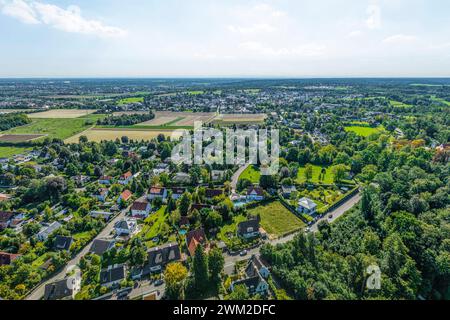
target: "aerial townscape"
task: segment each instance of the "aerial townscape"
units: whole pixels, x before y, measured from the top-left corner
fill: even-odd
[[[102,78],[0,79],[0,299],[5,300],[286,300],[450,299],[450,80],[434,78],[384,78],[268,79],[256,78],[148,79]],[[265,164],[260,161],[240,163],[175,162],[172,156],[173,149],[184,139],[179,130],[192,135],[207,128],[215,131],[277,129],[279,133],[279,168],[275,175],[264,174]],[[247,144],[245,154],[252,152]]]

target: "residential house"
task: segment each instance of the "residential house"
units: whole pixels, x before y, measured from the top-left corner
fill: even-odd
[[[152,171],[154,175],[159,175],[163,173],[169,174],[170,172],[169,164],[163,163],[159,163]]]
[[[251,186],[247,188],[246,198],[250,201],[259,201],[264,200],[264,190],[260,187]]]
[[[10,199],[11,198],[10,196],[6,194],[0,193],[0,202],[6,201]]]
[[[36,236],[37,239],[42,242],[46,241],[50,235],[51,234],[63,226],[58,222],[56,221],[54,222],[53,222],[49,225],[43,228]]]
[[[120,236],[128,236],[132,235],[136,232],[138,227],[137,224],[137,220],[133,218],[124,218],[116,223],[115,226],[115,230],[117,235]]]
[[[108,266],[108,268],[101,270],[100,275],[100,283],[102,286],[109,287],[117,287],[125,278],[126,280],[126,266],[124,265],[110,265],[112,266]]]
[[[0,231],[1,231],[9,227],[12,220],[14,216],[14,213],[5,211],[0,211]]]
[[[90,177],[88,176],[81,175],[77,175],[77,176],[72,177],[77,187],[83,187],[86,183],[90,181]]]
[[[181,260],[181,254],[180,249],[177,242],[168,243],[158,247],[151,248],[148,252],[148,267],[150,272],[158,272],[162,271],[165,266],[169,263]]]
[[[266,280],[270,274],[268,269],[261,261],[258,257],[252,256],[245,270],[245,278],[232,282],[230,289],[233,291],[237,285],[243,285],[247,287],[249,294],[253,295],[258,294],[264,296],[268,294],[269,286]]]
[[[109,221],[113,214],[112,212],[100,211],[91,211],[90,214],[90,216],[94,218],[98,218],[100,217],[104,219],[105,221]]]
[[[253,238],[260,236],[260,221],[259,217],[255,216],[250,216],[247,220],[239,223],[237,227],[237,235],[246,239]]]
[[[189,210],[189,213],[191,213],[195,210],[200,211],[203,209],[212,209],[212,206],[211,205],[203,204],[192,204]]]
[[[115,240],[99,239],[95,239],[92,244],[89,250],[89,253],[94,254],[95,254],[101,257],[105,253],[115,247]]]
[[[106,188],[99,188],[95,194],[93,195],[98,201],[105,202],[107,197],[109,193],[109,190]]]
[[[0,252],[0,266],[7,265],[9,265],[15,260],[21,256],[20,254],[13,254],[2,252]]]
[[[78,274],[65,279],[59,280],[55,282],[47,284],[45,287],[44,296],[44,300],[74,300],[75,296],[81,289],[81,278]]]
[[[190,224],[189,218],[186,216],[181,216],[179,222],[179,227],[188,227]]]
[[[125,190],[119,195],[117,203],[119,204],[123,202],[126,202],[130,200],[132,196],[132,192],[129,190]]]
[[[131,215],[135,218],[144,219],[148,217],[152,208],[150,202],[146,200],[148,199],[142,198],[140,199],[135,201],[131,207]]]
[[[54,244],[54,250],[57,251],[65,251],[69,252],[72,244],[73,243],[73,239],[72,237],[68,237],[59,235],[55,237]]]
[[[214,182],[222,182],[224,179],[225,175],[225,171],[223,170],[212,170],[211,173],[211,180]]]
[[[150,201],[157,198],[162,199],[160,200],[165,201],[167,197],[167,190],[166,188],[158,187],[151,187],[148,194],[148,198]]]
[[[108,185],[112,184],[113,180],[113,177],[109,176],[101,176],[98,181],[99,183],[104,185]]]
[[[206,189],[205,192],[205,197],[207,200],[211,200],[215,198],[215,197],[219,197],[223,195],[224,193],[223,189]]]
[[[172,199],[177,200],[186,192],[186,188],[176,187],[175,188],[171,188],[172,194]]]
[[[133,175],[131,171],[128,171],[120,176],[118,182],[119,184],[126,185],[131,182],[132,178],[133,180]]]
[[[304,197],[298,201],[298,209],[297,209],[299,213],[306,213],[304,214],[312,215],[316,213],[317,204],[312,200],[308,198]]]
[[[287,199],[290,199],[292,193],[296,192],[297,190],[295,186],[294,185],[288,186],[286,186],[282,185],[281,189],[282,193],[282,196]]]
[[[192,257],[195,255],[195,251],[197,247],[201,244],[205,247],[207,243],[207,241],[206,236],[204,231],[201,227],[200,229],[193,230],[187,233],[186,236],[186,244],[189,252]]]
[[[190,183],[191,182],[191,178],[189,174],[182,172],[178,172],[172,177],[172,181],[176,184],[185,185]]]

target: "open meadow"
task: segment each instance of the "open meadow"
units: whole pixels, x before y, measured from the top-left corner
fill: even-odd
[[[347,126],[345,127],[345,131],[349,132],[353,132],[360,136],[365,137],[367,137],[373,134],[383,132],[384,129],[381,127],[377,127],[375,128],[367,126],[361,126],[353,125],[351,126]]]
[[[244,124],[259,124],[264,122],[267,116],[266,114],[221,114],[215,118],[213,122],[215,124],[223,125]]]
[[[126,135],[129,139],[141,141],[142,140],[149,141],[155,138],[160,134],[164,134],[166,137],[170,137],[173,131],[174,130],[153,130],[123,128],[93,128],[77,134],[65,140],[65,143],[78,143],[80,136],[86,136],[89,141],[99,142],[102,141],[112,141],[120,138]],[[179,138],[180,134],[175,137]]]
[[[55,110],[50,110],[42,112],[35,113],[29,114],[29,118],[36,119],[64,119],[79,118],[93,113],[97,111],[93,109],[53,109]]]

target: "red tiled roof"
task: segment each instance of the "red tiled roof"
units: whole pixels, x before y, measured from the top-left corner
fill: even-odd
[[[124,190],[121,194],[121,199],[124,199],[122,200],[127,201],[132,195],[131,191],[127,190]]]
[[[137,201],[135,202],[134,202],[131,208],[131,210],[145,211],[148,205],[148,202]]]
[[[152,194],[162,195],[163,194],[165,189],[164,188],[156,187],[151,187],[149,193]]]
[[[132,175],[133,174],[129,171],[125,173],[120,177],[121,180],[125,180],[131,177]]]
[[[200,244],[204,244],[206,241],[206,236],[203,229],[195,229],[197,230],[190,231],[186,236],[186,240],[191,257],[195,254],[196,247]]]
[[[13,261],[19,257],[21,256],[18,254],[13,254],[2,252],[0,252],[0,266],[3,265],[9,265]]]

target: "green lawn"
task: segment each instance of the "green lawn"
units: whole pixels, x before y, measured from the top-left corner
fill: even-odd
[[[226,243],[228,243],[229,239],[227,235],[227,234],[231,234],[236,235],[238,223],[242,222],[246,220],[246,217],[242,215],[238,215],[240,216],[234,216],[233,219],[232,223],[222,226],[219,233],[218,234],[218,238]]]
[[[432,100],[440,103],[441,103],[445,105],[450,106],[450,102],[442,98],[438,98],[434,96],[433,95]]]
[[[24,153],[23,152],[32,150],[32,148],[20,147],[1,147],[0,145],[0,158],[8,158],[18,154]]]
[[[313,173],[310,182],[315,183],[333,184],[334,182],[334,176],[332,173],[332,167],[326,168],[326,172],[321,181],[320,177],[322,168],[323,167],[315,165],[312,165],[313,169]],[[296,182],[301,183],[307,182],[304,174],[305,170],[305,167],[300,167],[298,171],[297,178]]]
[[[260,170],[258,167],[251,165],[250,165],[247,169],[243,171],[241,175],[239,176],[239,180],[246,179],[250,180],[253,184],[259,183],[260,178],[261,174],[260,175]]]
[[[360,136],[365,137],[367,137],[373,134],[382,132],[384,128],[380,127],[374,128],[373,127],[359,126],[346,126],[345,129],[345,131],[349,132],[353,132]]]
[[[394,100],[390,100],[390,103],[393,107],[398,108],[411,108],[412,106],[413,105],[403,103],[403,102],[396,101]]]
[[[128,98],[124,98],[117,101],[117,105],[123,105],[135,103],[140,103],[144,102],[144,97],[130,97]]]
[[[62,119],[33,119],[32,123],[28,125],[17,127],[4,132],[6,134],[42,134],[52,138],[66,139],[87,129],[95,124],[95,119],[98,117],[86,117],[84,118]]]
[[[168,214],[165,213],[166,206],[164,205],[154,213],[152,213],[149,217],[145,219],[144,224],[140,233],[144,236],[144,241],[149,241],[158,236],[159,236],[161,228],[164,223],[168,217]]]
[[[287,209],[278,201],[274,201],[257,207],[249,210],[249,213],[254,215],[259,214],[261,217],[261,225],[268,234],[275,236],[281,236],[287,233],[302,229],[302,228],[306,227],[305,223],[299,219],[299,218]]]

